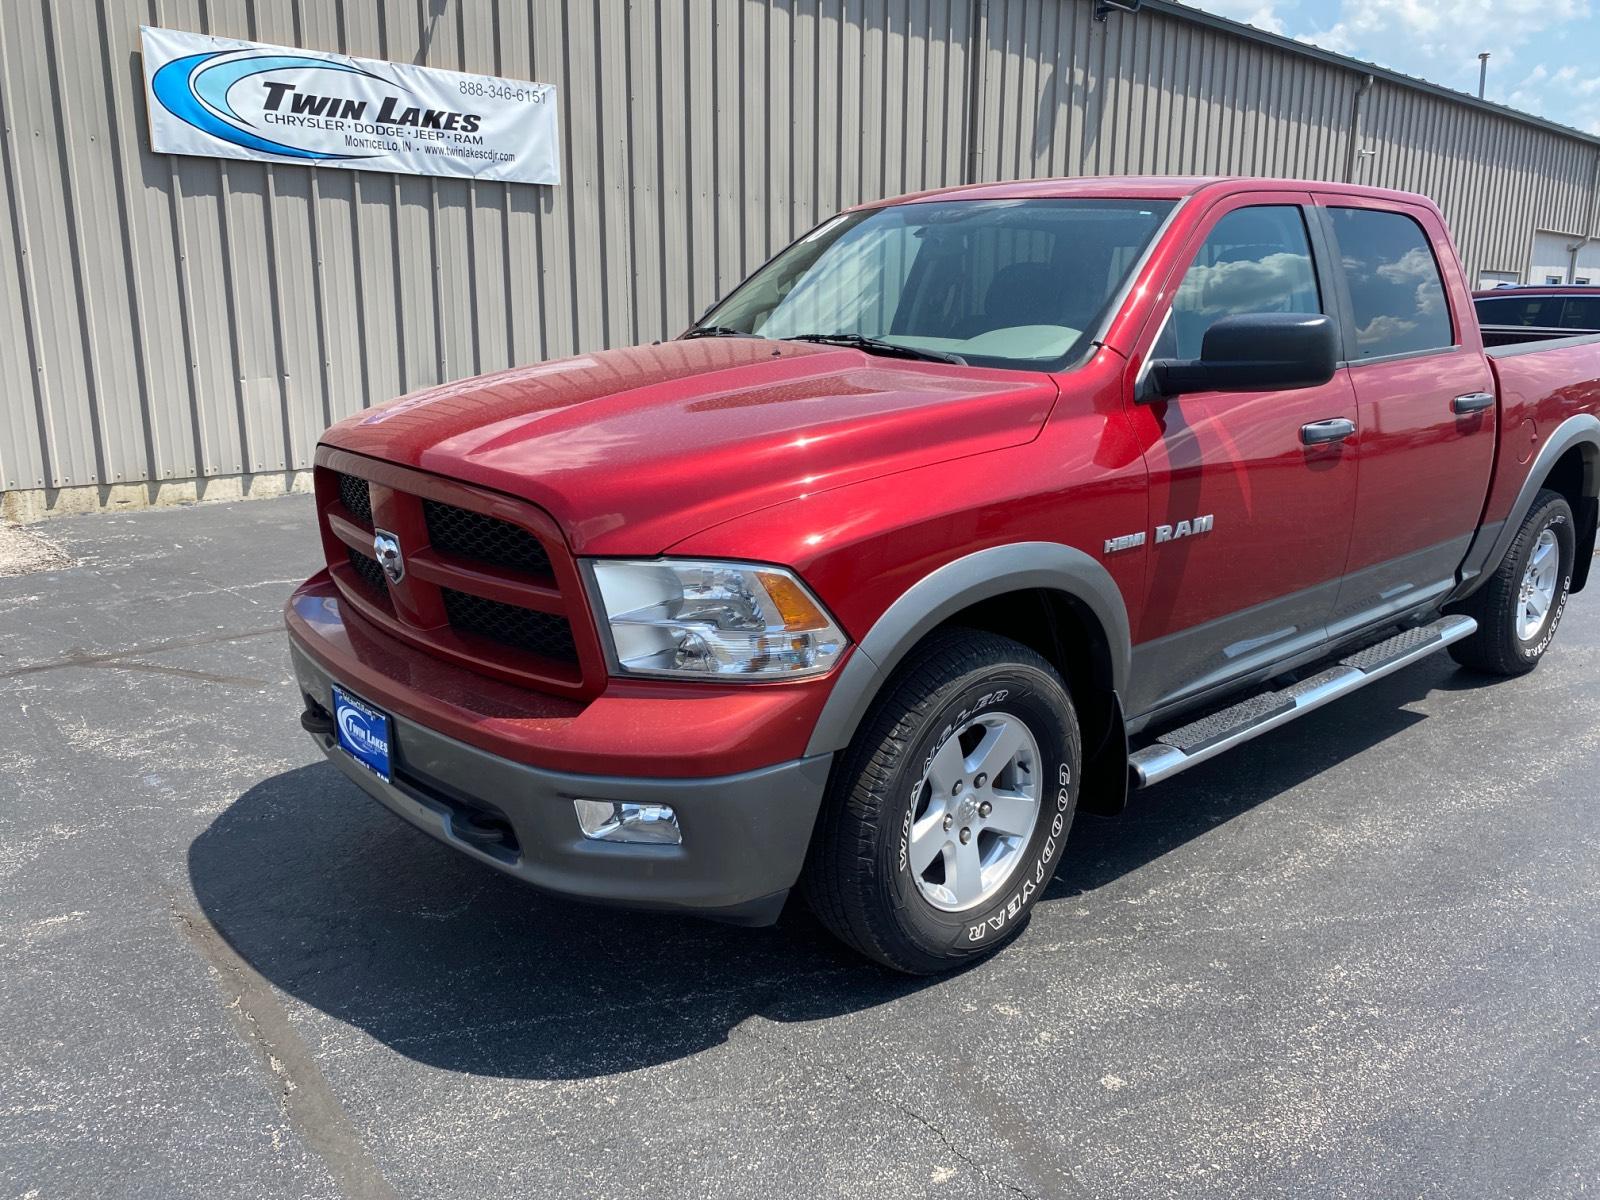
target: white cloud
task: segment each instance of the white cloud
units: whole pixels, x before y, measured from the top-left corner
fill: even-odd
[[[1435,0],[1344,0],[1338,21],[1328,29],[1309,35],[1312,41],[1327,48],[1368,57],[1391,58],[1395,47],[1450,68],[1449,75],[1458,75],[1462,66],[1473,72],[1477,53],[1487,50],[1502,58],[1551,28],[1589,16],[1589,0],[1453,0],[1448,4]]]
[[[1187,0],[1203,9],[1471,94],[1478,90],[1480,52],[1489,52],[1488,99],[1600,134],[1600,70],[1593,65],[1600,50],[1600,21],[1590,19],[1600,0]]]
[[[1257,259],[1245,259],[1209,265],[1195,264],[1185,275],[1174,305],[1183,312],[1229,313],[1263,311],[1290,311],[1300,296],[1315,296],[1315,281],[1310,260],[1302,255],[1280,252]]]
[[[1434,262],[1430,253],[1422,247],[1413,247],[1398,261],[1382,263],[1375,272],[1386,281],[1395,284],[1412,284],[1427,278],[1435,272]]]
[[[1533,111],[1547,111],[1558,114],[1558,119],[1593,133],[1600,133],[1600,76],[1572,65],[1564,66],[1552,72],[1540,63],[1519,82],[1508,95],[1507,102],[1515,107]]]
[[[1384,343],[1400,339],[1417,329],[1417,322],[1411,321],[1392,315],[1381,315],[1376,317],[1366,326],[1359,328],[1357,332],[1358,344],[1364,346],[1380,345]]]
[[[1281,34],[1286,32],[1284,22],[1278,11],[1284,5],[1278,0],[1201,0],[1199,6],[1212,13],[1251,25],[1266,31]]]

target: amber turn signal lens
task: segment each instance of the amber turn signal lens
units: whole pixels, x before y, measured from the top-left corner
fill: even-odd
[[[796,582],[788,576],[768,571],[756,571],[757,575],[777,611],[786,631],[795,632],[824,629],[830,625],[828,618]]]

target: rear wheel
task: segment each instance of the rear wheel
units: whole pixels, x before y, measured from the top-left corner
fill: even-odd
[[[1018,934],[1054,872],[1075,810],[1080,752],[1078,726],[1070,697],[1058,674],[1041,656],[1015,641],[980,631],[950,629],[930,638],[896,675],[843,757],[827,797],[803,885],[813,910],[836,935],[862,953],[898,970],[921,974],[936,973],[994,950]]]
[[[1463,604],[1463,611],[1478,620],[1478,632],[1449,648],[1452,655],[1460,664],[1497,675],[1514,676],[1532,671],[1548,649],[1559,626],[1569,595],[1575,558],[1576,538],[1572,511],[1566,499],[1557,492],[1541,490],[1502,562],[1488,581]]]

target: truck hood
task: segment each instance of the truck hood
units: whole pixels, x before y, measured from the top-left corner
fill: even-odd
[[[706,338],[618,350],[544,363],[430,388],[343,421],[324,436],[329,445],[507,493],[541,506],[559,522],[579,554],[654,554],[711,525],[801,496],[886,474],[1026,442],[1037,436],[1057,393],[1049,375],[890,359],[850,349],[742,338]]]

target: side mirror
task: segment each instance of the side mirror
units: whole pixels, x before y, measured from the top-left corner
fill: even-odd
[[[1336,330],[1333,320],[1326,315],[1265,313],[1223,317],[1213,324],[1204,336],[1199,360],[1154,360],[1147,376],[1144,401],[1210,391],[1269,391],[1316,387],[1331,380],[1336,371],[1339,354]]]

